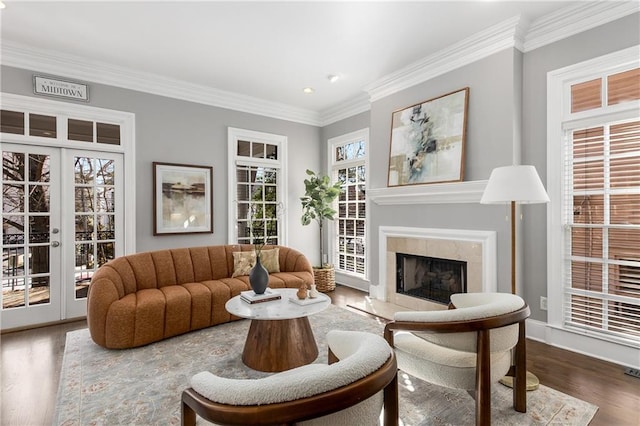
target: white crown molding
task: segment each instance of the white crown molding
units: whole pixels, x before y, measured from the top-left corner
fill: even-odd
[[[324,126],[369,110],[372,102],[456,69],[508,48],[515,48],[527,52],[634,13],[640,12],[640,1],[589,1],[564,8],[538,19],[529,25],[523,17],[515,16],[388,75],[365,87],[368,97],[358,96],[319,112],[173,79],[149,73],[145,73],[96,61],[88,61],[81,57],[44,50],[3,40],[0,61],[4,65],[155,94],[192,102],[316,126]]]
[[[257,98],[173,79],[154,74],[141,72],[97,61],[90,61],[77,56],[43,50],[9,41],[3,39],[1,60],[3,65],[32,70],[43,73],[79,79],[85,81],[109,85],[188,101],[213,106],[317,126],[321,125],[320,117],[317,112]]]
[[[390,74],[375,82],[365,88],[371,97],[372,102],[413,86],[481,59],[508,48],[521,46],[523,27],[520,16],[515,16],[450,46],[434,54],[415,62],[400,70]]]
[[[424,185],[417,185],[401,186],[369,189],[367,192],[367,198],[379,205],[435,204],[472,203],[479,203],[487,183],[487,179],[486,180],[470,181]]]
[[[587,2],[557,10],[534,21],[526,34],[523,51],[527,52],[563,39],[640,11],[640,2],[636,1],[603,1],[601,2]]]
[[[321,126],[325,126],[361,113],[371,109],[371,104],[369,96],[365,93],[333,106],[322,111],[320,115]]]

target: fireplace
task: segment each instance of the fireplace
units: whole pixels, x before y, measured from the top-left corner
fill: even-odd
[[[487,292],[496,291],[497,255],[495,231],[405,227],[381,226],[379,230],[379,281],[369,287],[371,297],[413,310],[434,310],[447,309],[448,296],[439,291],[438,300],[430,298],[417,297],[398,291],[397,278],[397,253],[441,260],[464,262],[465,274],[460,273],[465,292]],[[456,288],[450,291],[459,292]]]
[[[467,292],[467,261],[462,261],[396,252],[396,292],[402,294],[448,305],[451,294]]]

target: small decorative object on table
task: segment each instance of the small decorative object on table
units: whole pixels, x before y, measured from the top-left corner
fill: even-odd
[[[303,283],[296,293],[296,296],[301,300],[306,299],[308,294],[307,287],[305,283]]]
[[[308,294],[309,298],[317,298],[319,294],[315,284],[311,284],[311,287]]]
[[[270,301],[277,300],[281,299],[281,295],[275,292],[268,288],[261,294],[257,294],[251,290],[241,292],[240,296],[242,301],[252,304]]]

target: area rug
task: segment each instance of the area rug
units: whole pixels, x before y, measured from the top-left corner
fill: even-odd
[[[250,369],[241,362],[241,355],[249,324],[249,320],[241,320],[190,333],[139,348],[124,350],[107,350],[93,343],[87,329],[68,332],[54,418],[54,425],[167,425],[180,423],[180,404],[181,392],[188,387],[190,378],[199,371],[208,370],[220,376],[251,379],[268,375]],[[474,401],[466,392],[447,389],[426,383],[400,372],[399,404],[400,408],[400,424],[404,426],[431,425],[474,425]],[[587,425],[597,410],[596,406],[543,386],[539,390],[528,393],[528,413],[516,413],[511,406],[511,390],[501,385],[494,385],[492,393],[492,421],[494,425]],[[331,329],[368,331],[381,334],[384,326],[381,322],[333,305],[324,311],[309,317],[321,353],[315,362],[327,363],[326,333]]]

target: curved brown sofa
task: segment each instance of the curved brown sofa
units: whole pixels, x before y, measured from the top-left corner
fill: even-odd
[[[254,250],[252,245],[220,245],[203,247],[171,249],[133,254],[117,258],[105,264],[97,270],[91,281],[88,294],[87,321],[91,336],[97,344],[107,348],[131,348],[147,344],[191,331],[238,319],[226,311],[225,304],[229,299],[250,288],[248,276],[231,277],[234,269],[233,252]],[[313,270],[307,258],[299,252],[288,247],[279,246],[279,264],[281,272],[270,273],[268,285],[272,288],[299,288],[304,281],[307,285],[313,284]]]

